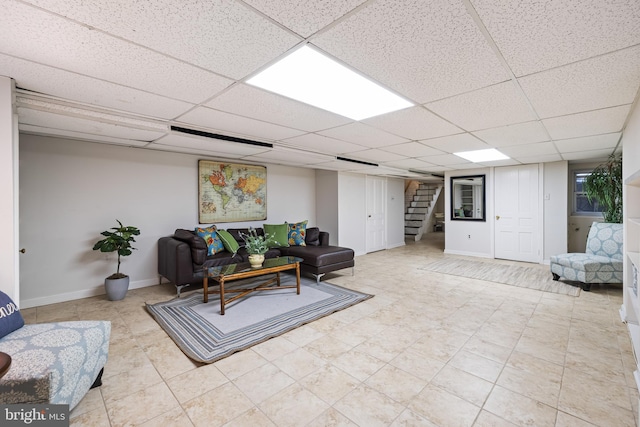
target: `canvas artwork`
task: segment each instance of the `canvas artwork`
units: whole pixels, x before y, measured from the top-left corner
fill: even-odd
[[[199,223],[204,224],[224,222],[235,222],[261,220],[266,220],[266,167],[257,165],[245,165],[203,160],[199,160],[198,169],[199,191]]]

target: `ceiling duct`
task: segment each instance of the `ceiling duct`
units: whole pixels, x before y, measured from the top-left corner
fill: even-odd
[[[208,132],[187,128],[175,126],[171,126],[171,130],[177,132],[199,136],[207,138],[227,141],[262,147],[273,148],[273,144],[230,136]]]
[[[375,163],[358,160],[348,158],[337,156],[336,159],[339,160],[355,163],[365,165],[378,167],[379,165]]]

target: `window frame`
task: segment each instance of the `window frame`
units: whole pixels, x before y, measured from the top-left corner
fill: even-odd
[[[593,171],[590,169],[576,169],[572,171],[572,189],[571,193],[572,205],[572,216],[582,216],[603,217],[602,210],[596,210],[601,208],[596,200],[594,203],[590,203],[586,197],[586,192],[577,190],[578,184],[578,176],[583,175],[588,176]],[[582,210],[578,210],[578,197],[583,196],[587,204],[594,207],[594,209],[589,211]]]

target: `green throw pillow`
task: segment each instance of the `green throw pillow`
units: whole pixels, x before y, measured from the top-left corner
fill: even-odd
[[[224,250],[224,247],[221,240],[219,239],[216,225],[211,226],[206,228],[202,228],[196,227],[195,231],[197,235],[203,238],[207,245],[207,255],[213,255]]]
[[[235,239],[228,231],[224,230],[217,230],[218,236],[222,242],[226,250],[231,253],[235,256],[239,248],[239,243]]]
[[[281,224],[263,224],[264,233],[270,235],[270,238],[267,243],[268,247],[272,248],[281,247],[288,247],[288,235],[289,229],[287,223]]]
[[[288,223],[288,242],[290,246],[306,246],[305,237],[306,239],[306,228],[308,221],[306,220],[301,222],[295,223]]]

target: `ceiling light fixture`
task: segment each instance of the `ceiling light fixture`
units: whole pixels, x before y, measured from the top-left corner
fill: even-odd
[[[462,152],[452,153],[455,155],[463,158],[467,160],[475,163],[479,163],[492,161],[509,159],[509,157],[495,149],[485,149],[483,150],[479,150]]]
[[[308,45],[305,45],[248,80],[247,83],[261,88],[355,120],[360,120],[410,107],[414,104],[384,88],[316,50]]]

